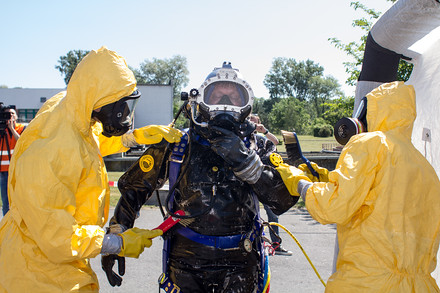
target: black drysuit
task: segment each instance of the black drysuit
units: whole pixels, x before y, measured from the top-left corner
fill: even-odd
[[[183,210],[188,215],[196,215],[195,219],[188,227],[191,231],[203,235],[224,237],[238,235],[249,236],[255,228],[255,222],[258,214],[256,200],[267,205],[277,214],[283,213],[295,204],[299,198],[290,195],[279,174],[268,162],[268,158],[273,148],[266,145],[266,141],[251,136],[246,139],[253,143],[248,143],[249,147],[255,149],[265,165],[262,174],[256,183],[251,185],[237,178],[229,165],[212,150],[208,142],[200,138],[194,131],[189,131],[190,143],[186,150],[180,172],[181,178],[177,183],[172,201],[172,211]],[[261,252],[257,244],[260,240],[261,230],[257,232],[250,253],[243,249],[241,242],[233,247],[222,248],[221,242],[216,246],[203,244],[183,236],[178,229],[172,229],[165,236],[170,243],[167,276],[183,293],[210,292],[256,292],[260,267]],[[150,146],[135,164],[119,179],[118,186],[121,193],[121,197],[115,209],[114,217],[110,220],[110,224],[121,224],[128,228],[133,227],[136,216],[142,206],[168,179],[169,173],[170,156],[175,145],[164,142]],[[151,156],[153,160],[147,160],[149,166],[143,166],[146,156]]]

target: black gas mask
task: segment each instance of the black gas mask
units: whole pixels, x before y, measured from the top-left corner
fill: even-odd
[[[352,118],[345,117],[341,119],[335,124],[334,129],[334,134],[336,141],[342,145],[347,144],[351,137],[358,134],[363,132],[367,132],[367,121],[366,117],[367,111],[367,99],[365,96],[361,101],[356,112]]]
[[[101,108],[99,112],[95,111],[92,112],[92,117],[101,122],[103,126],[103,130],[102,134],[107,137],[116,136],[120,136],[124,134],[129,130],[132,125],[133,117],[134,113],[134,109],[138,99],[142,94],[136,90],[129,96],[124,97],[117,101],[113,103],[106,105]],[[129,100],[133,100],[130,107],[129,103],[126,102]]]

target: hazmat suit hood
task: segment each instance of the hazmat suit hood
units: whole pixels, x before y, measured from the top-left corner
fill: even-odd
[[[411,139],[413,124],[416,117],[415,96],[414,87],[406,85],[402,82],[385,83],[367,94],[367,115],[368,131],[380,131],[384,132],[393,130],[408,139]]]
[[[110,191],[103,156],[123,150],[120,137],[104,138],[100,134],[101,124],[91,118],[93,110],[111,103],[131,94],[136,88],[136,79],[123,58],[114,52],[104,47],[89,53],[78,65],[65,91],[59,93],[45,103],[23,133],[18,141],[10,164],[8,190],[11,209],[0,223],[0,244],[7,243],[17,249],[1,251],[7,245],[0,245],[0,263],[8,264],[0,267],[0,292],[43,292],[98,291],[98,281],[90,266],[88,258],[94,257],[100,253],[105,232],[103,228],[108,218]],[[21,281],[12,281],[19,276]]]

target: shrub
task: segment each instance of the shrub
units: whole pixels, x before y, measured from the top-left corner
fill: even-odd
[[[331,125],[323,123],[318,123],[313,126],[313,133],[314,137],[329,137],[333,135],[333,128]]]

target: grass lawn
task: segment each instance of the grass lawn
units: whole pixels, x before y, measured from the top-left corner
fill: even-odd
[[[338,144],[333,136],[325,138],[311,136],[309,135],[298,135],[298,139],[301,147],[302,152],[320,152],[323,148],[323,144]],[[281,143],[277,147],[278,151],[281,152],[285,152],[285,145],[284,145],[282,136],[281,135],[276,135],[279,140]]]
[[[110,206],[112,207],[116,206],[120,196],[120,193],[117,187],[110,187]],[[120,177],[125,172],[108,172],[109,181],[112,181],[117,182]]]

